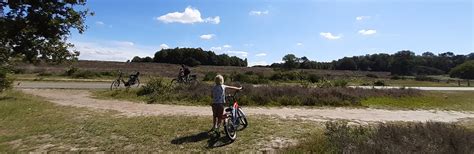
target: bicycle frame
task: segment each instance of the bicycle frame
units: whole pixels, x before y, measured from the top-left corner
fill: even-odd
[[[234,117],[232,119],[232,123],[234,126],[234,127],[238,126],[240,121],[239,122],[239,118],[237,114],[238,114],[237,111],[239,108],[238,102],[236,98],[235,98],[238,92],[237,90],[234,94],[235,95],[229,95],[226,97],[230,99],[228,100],[232,100],[228,102],[233,102],[233,103],[231,107],[228,107],[232,110],[230,111],[232,115],[230,116]],[[228,110],[227,112],[229,112]]]

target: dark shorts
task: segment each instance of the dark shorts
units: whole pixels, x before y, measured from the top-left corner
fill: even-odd
[[[223,115],[224,113],[224,104],[222,103],[213,103],[212,105],[213,117],[218,117]]]

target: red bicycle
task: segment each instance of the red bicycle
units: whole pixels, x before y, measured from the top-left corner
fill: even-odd
[[[229,103],[230,106],[227,108],[225,110],[224,129],[225,132],[227,137],[232,141],[236,140],[237,134],[237,130],[241,130],[245,129],[248,125],[248,120],[247,122],[246,116],[242,109],[239,105],[237,99],[237,95],[239,91],[237,91],[232,95],[227,95],[226,99]],[[232,105],[230,104],[233,103]]]

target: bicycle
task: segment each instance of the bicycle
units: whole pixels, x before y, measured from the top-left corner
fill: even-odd
[[[189,75],[189,77],[183,77],[179,76],[171,81],[171,84],[176,83],[183,83],[187,84],[192,83],[196,81],[197,81],[197,75],[193,74],[194,75]]]
[[[137,74],[136,78],[132,79],[129,79],[126,83],[123,79],[123,72],[119,71],[119,75],[117,79],[114,80],[111,84],[111,85],[110,89],[112,90],[120,88],[120,84],[123,83],[126,88],[130,88],[133,85],[137,84],[137,88],[138,87],[140,86],[140,82],[139,77]]]
[[[242,109],[238,104],[237,97],[237,95],[239,91],[237,91],[232,95],[227,95],[226,99],[227,99],[229,103],[229,107],[225,109],[224,120],[224,130],[226,134],[227,137],[232,141],[236,140],[237,134],[237,130],[239,130],[239,127],[242,126],[240,130],[242,130],[248,127],[248,122],[245,114]],[[234,104],[230,105],[231,101]]]

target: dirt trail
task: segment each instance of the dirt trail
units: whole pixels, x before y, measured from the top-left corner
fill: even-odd
[[[457,121],[464,118],[474,118],[474,112],[442,111],[420,110],[393,110],[371,109],[328,108],[313,109],[297,108],[272,108],[250,107],[245,107],[244,110],[248,115],[264,115],[277,116],[282,118],[311,120],[318,121],[325,121],[335,119],[344,119],[359,122],[367,122],[404,121],[433,121],[450,122]],[[135,103],[126,101],[114,100],[102,100],[91,98],[89,91],[85,90],[33,89],[22,89],[23,92],[43,97],[52,102],[57,104],[69,106],[84,107],[99,109],[115,110],[121,112],[125,115],[129,116],[152,115],[198,115],[211,116],[210,107],[198,106],[184,106],[172,105]]]

